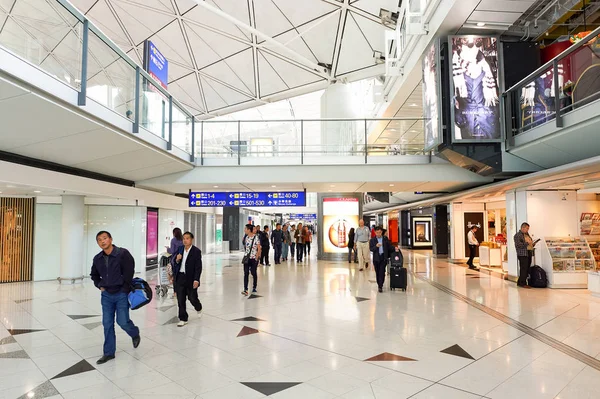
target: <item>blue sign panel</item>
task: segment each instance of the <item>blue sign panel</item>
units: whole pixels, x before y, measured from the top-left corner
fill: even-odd
[[[295,214],[293,213],[289,215],[289,219],[292,220],[316,220],[317,218],[317,214],[312,213],[304,214]]]
[[[189,203],[190,207],[279,207],[302,207],[306,206],[306,196],[305,192],[232,192],[228,193],[222,192],[190,192]]]
[[[151,41],[147,41],[147,72],[155,79],[160,83],[163,88],[167,89],[168,81],[168,62],[167,60]]]

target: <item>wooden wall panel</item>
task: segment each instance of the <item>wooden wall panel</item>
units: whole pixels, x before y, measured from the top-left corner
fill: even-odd
[[[27,281],[32,281],[33,255],[34,219],[34,199],[26,198],[0,198],[0,283]]]

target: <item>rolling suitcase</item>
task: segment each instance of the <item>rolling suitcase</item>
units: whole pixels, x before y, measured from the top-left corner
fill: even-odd
[[[391,254],[390,261],[390,289],[393,290],[397,288],[406,291],[407,287],[407,269],[403,267],[403,256],[401,252],[395,252]]]

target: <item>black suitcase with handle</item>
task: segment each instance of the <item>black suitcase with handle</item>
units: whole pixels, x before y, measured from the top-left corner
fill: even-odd
[[[391,254],[390,261],[390,276],[389,274],[390,282],[390,290],[400,289],[406,292],[407,286],[407,269],[403,267],[403,256],[401,252],[395,252]]]

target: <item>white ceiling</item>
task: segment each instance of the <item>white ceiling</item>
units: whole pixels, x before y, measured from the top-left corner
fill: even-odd
[[[22,87],[0,78],[0,120],[2,124],[0,131],[0,150],[27,157],[133,181],[137,181],[192,169],[192,165],[170,154],[153,147],[129,135],[122,134],[66,107],[42,97]]]
[[[479,29],[489,29],[497,31],[507,30],[512,25],[532,6],[536,3],[536,0],[482,0],[473,11],[465,23],[464,28]],[[477,23],[482,23],[486,26],[478,26]]]
[[[286,50],[267,42],[250,30],[216,14],[192,0],[72,0],[70,1],[122,49],[141,65],[143,58],[143,41],[151,39],[169,62],[169,91],[196,116],[219,115],[324,88],[331,79],[345,78],[351,81],[383,74],[383,65],[377,65],[374,59],[374,51],[383,52],[385,27],[378,16],[380,8],[396,11],[399,0],[304,0],[300,2],[289,0],[206,0],[207,6],[214,7],[240,22],[259,31],[285,46]],[[21,25],[38,31],[52,28],[42,15],[28,16],[13,15]],[[331,73],[315,70],[314,65],[319,63],[331,65]],[[19,8],[34,7],[32,3],[25,0],[15,0]]]

